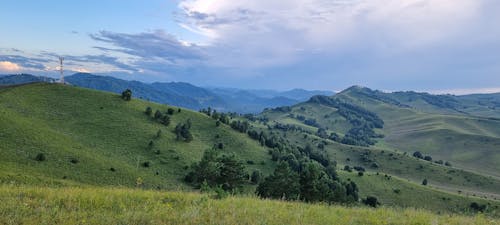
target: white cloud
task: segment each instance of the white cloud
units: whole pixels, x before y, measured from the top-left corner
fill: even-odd
[[[179,5],[185,15],[183,26],[205,35],[212,46],[222,50],[213,51],[213,59],[223,65],[244,65],[252,67],[289,63],[299,60],[306,54],[337,54],[350,51],[354,48],[377,54],[397,54],[403,51],[410,51],[417,48],[429,47],[435,44],[449,41],[453,37],[467,31],[466,27],[474,25],[474,21],[480,16],[483,8],[489,0],[294,0],[280,1],[258,0],[247,1],[229,0],[183,0]]]
[[[0,71],[7,72],[13,72],[20,71],[21,69],[21,68],[18,64],[7,61],[0,61]]]

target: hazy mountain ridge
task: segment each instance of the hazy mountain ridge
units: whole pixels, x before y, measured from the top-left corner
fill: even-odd
[[[301,89],[297,89],[281,92],[266,90],[248,90],[225,88],[204,88],[183,82],[157,82],[149,84],[137,81],[130,81],[108,76],[102,76],[85,73],[78,73],[67,77],[66,76],[65,81],[73,85],[98,90],[120,93],[127,88],[131,89],[136,97],[160,103],[189,108],[190,109],[197,110],[210,107],[219,111],[228,111],[242,113],[258,113],[267,108],[291,105],[295,104],[307,99],[312,96],[320,93],[327,94],[332,94],[332,92],[324,91],[310,91]],[[56,79],[25,74],[23,75],[7,75],[0,77],[0,84],[9,85],[36,82],[55,82]]]

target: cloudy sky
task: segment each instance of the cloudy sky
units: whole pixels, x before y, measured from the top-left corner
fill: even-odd
[[[355,84],[383,90],[410,90],[459,93],[480,92],[500,92],[500,1],[496,0],[244,0],[84,0],[77,1],[49,0],[42,1],[2,0],[0,11],[0,74],[25,73],[54,76],[57,68],[57,56],[62,55],[66,60],[67,73],[80,71],[145,81],[184,81],[203,86],[219,86],[245,88],[286,89],[297,88],[339,90]]]

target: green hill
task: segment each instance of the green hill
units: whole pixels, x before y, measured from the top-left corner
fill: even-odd
[[[191,164],[200,160],[204,151],[215,146],[224,146],[218,151],[235,153],[238,158],[246,162],[247,171],[260,170],[265,176],[271,173],[276,165],[272,159],[275,151],[225,124],[216,125],[216,121],[205,114],[175,107],[138,100],[125,101],[115,94],[56,84],[31,84],[13,87],[0,88],[0,167],[0,183],[12,186],[62,187],[63,192],[68,187],[77,186],[105,191],[104,187],[133,187],[140,186],[147,189],[192,190],[183,180]],[[336,132],[341,136],[348,134],[354,125],[342,115],[357,115],[375,126],[380,122],[376,115],[358,108],[341,104],[337,108],[311,101],[292,107],[269,110],[256,118],[249,118],[251,128],[276,135],[290,146],[303,147],[309,143],[317,152],[323,152],[331,159],[337,161],[337,168],[360,166],[366,169],[364,177],[354,172],[339,172],[340,178],[356,181],[360,190],[360,197],[376,196],[384,206],[422,208],[447,213],[462,213],[470,211],[470,204],[474,202],[487,206],[485,213],[490,216],[499,217],[500,202],[493,200],[499,198],[500,181],[494,178],[463,170],[417,159],[387,146],[376,137],[370,138],[379,141],[379,146],[369,147],[346,145],[317,134],[318,127]],[[192,142],[178,141],[173,127],[189,120],[191,124]],[[171,122],[167,127],[144,113],[147,106],[165,113],[171,108]],[[290,131],[282,128],[284,124],[297,126],[302,129]],[[246,194],[253,194],[255,186],[247,185]],[[386,127],[374,129],[375,134],[386,133]],[[426,186],[419,184],[425,179],[430,183]],[[307,119],[315,119],[314,123],[305,124]],[[43,189],[49,193],[59,189]],[[236,116],[233,120],[247,120]],[[137,207],[131,201],[129,207]],[[270,121],[261,121],[264,116]],[[161,136],[156,135],[161,129]]]
[[[249,170],[258,169],[267,174],[272,171],[274,163],[268,159],[267,150],[256,142],[224,125],[217,127],[214,121],[203,114],[183,109],[179,112],[176,107],[169,126],[165,126],[146,116],[144,112],[147,106],[166,112],[169,106],[138,100],[124,101],[118,95],[85,89],[55,84],[34,84],[0,89],[0,155],[0,182],[38,184],[63,185],[75,184],[92,185],[135,186],[137,178],[141,178],[147,187],[177,189],[189,188],[181,181],[187,172],[187,167],[200,159],[204,151],[219,143],[223,143],[225,152],[234,152],[241,160],[252,160],[256,164],[247,166]],[[192,125],[191,132],[194,137],[192,142],[177,141],[173,130],[177,123],[185,123],[190,118]],[[46,160],[42,162],[35,160],[38,154],[44,154]],[[158,130],[162,130],[161,138],[156,137]],[[148,147],[150,140],[154,142],[153,148]],[[149,162],[149,167],[144,167],[144,162]]]
[[[351,88],[335,96],[335,98],[342,99],[356,104],[376,113],[385,121],[383,132],[386,136],[381,143],[389,147],[411,153],[418,151],[438,159],[449,161],[457,167],[493,176],[500,177],[500,119],[474,116],[463,114],[429,113],[429,110],[422,110],[423,107],[417,108],[402,107],[395,104],[367,94],[366,88]],[[494,110],[483,110],[481,114],[495,114]],[[429,108],[432,104],[426,104]]]

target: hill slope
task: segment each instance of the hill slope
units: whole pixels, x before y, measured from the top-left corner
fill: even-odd
[[[500,119],[473,116],[457,111],[453,113],[429,113],[433,110],[421,110],[426,107],[431,108],[431,104],[424,104],[418,108],[402,106],[370,93],[380,93],[365,88],[353,87],[336,95],[335,98],[351,102],[374,112],[384,120],[385,124],[383,132],[386,136],[381,144],[385,143],[388,147],[398,149],[410,153],[418,151],[438,159],[448,161],[461,168],[488,174],[493,176],[500,177]],[[481,114],[496,114],[495,110],[482,108]],[[440,110],[451,110],[445,107]],[[449,103],[443,100],[442,104]]]
[[[215,121],[203,114],[183,109],[171,116],[171,124],[167,127],[146,116],[144,110],[148,106],[165,112],[170,107],[134,99],[129,102],[122,100],[118,95],[56,84],[39,83],[11,88],[0,89],[0,152],[0,181],[7,182],[60,185],[73,184],[135,186],[137,178],[141,178],[147,187],[171,188],[186,186],[181,181],[186,173],[185,169],[193,163],[199,160],[204,150],[211,148],[214,144],[223,143],[225,152],[234,152],[241,159],[259,162],[255,165],[248,165],[248,169],[258,169],[267,174],[272,170],[273,164],[269,159],[267,151],[256,142],[224,125],[216,127]],[[172,132],[177,123],[184,123],[191,119],[194,140],[188,143],[176,140],[176,135]],[[41,162],[34,160],[39,153],[45,154],[46,160]],[[157,130],[162,130],[161,137],[156,138]],[[152,148],[147,147],[150,141],[155,142]],[[146,162],[150,162],[149,167],[142,166]]]

